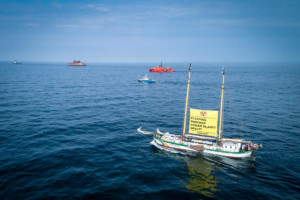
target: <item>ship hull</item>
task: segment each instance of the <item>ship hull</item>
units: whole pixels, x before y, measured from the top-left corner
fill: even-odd
[[[153,80],[138,80],[138,82],[151,83],[155,83],[155,81]]]
[[[82,63],[74,63],[76,64],[69,63],[68,66],[86,66],[86,64]]]
[[[160,149],[163,149],[169,151],[175,150],[179,151],[190,152],[197,152],[205,154],[209,154],[227,157],[232,158],[242,158],[251,157],[252,154],[254,150],[238,152],[232,152],[214,149],[211,146],[203,144],[200,145],[196,143],[191,142],[187,142],[179,140],[173,140],[172,142],[154,137],[153,141],[150,143],[154,146]],[[203,148],[198,149],[194,147],[197,146],[203,146]]]
[[[155,69],[149,69],[150,72],[162,73],[165,72],[175,72],[175,70],[169,70]]]
[[[165,72],[161,69],[149,69],[149,72],[153,72],[160,73]]]
[[[175,72],[175,70],[166,70],[168,71],[164,71],[167,72]]]
[[[174,70],[169,67],[164,68],[162,67],[157,67],[153,68],[150,68],[149,71],[152,72],[160,73],[167,72],[175,72],[175,70]]]

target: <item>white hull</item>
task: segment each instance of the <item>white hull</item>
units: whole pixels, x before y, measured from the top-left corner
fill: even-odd
[[[224,150],[220,147],[213,146],[209,145],[201,144],[179,140],[168,141],[160,139],[154,138],[154,140],[150,143],[153,145],[158,148],[163,149],[169,151],[176,151],[195,152],[200,152],[200,153],[216,155],[233,158],[242,158],[251,157],[252,153],[255,150],[246,151],[238,152],[240,151],[232,152],[231,152]],[[196,150],[191,148],[192,145],[198,146],[202,146],[205,148],[202,150]]]
[[[239,154],[235,153],[219,152],[207,150],[204,150],[204,153],[210,154],[223,156],[225,157],[236,158],[240,158],[251,157],[252,153],[252,151],[242,152],[244,153],[237,153]]]

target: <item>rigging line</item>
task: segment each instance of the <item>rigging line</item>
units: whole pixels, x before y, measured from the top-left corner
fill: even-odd
[[[243,122],[240,119],[239,115],[237,111],[234,107],[233,104],[233,100],[232,100],[230,92],[228,92],[229,96],[228,94],[229,102],[231,104],[229,104],[235,115],[235,119],[238,124],[240,124],[241,127],[239,128],[241,133],[241,134],[245,134],[248,138],[249,134],[245,127]]]
[[[231,100],[230,95],[227,94],[228,98],[228,102],[230,110],[232,110],[235,115],[237,115],[237,113],[234,109],[232,105],[232,98]],[[235,135],[234,137],[238,138],[237,128],[236,123],[233,123],[233,127]],[[233,120],[233,117],[232,118]]]
[[[159,118],[162,118],[161,114],[162,113],[158,111],[161,110],[161,106],[166,106],[162,104],[166,103],[165,102],[163,97],[162,95],[160,98],[156,98],[157,101],[158,99],[160,106],[157,106],[154,110],[153,107],[150,109],[152,111],[151,114],[151,118],[153,118],[152,116],[159,116]],[[160,124],[155,124],[156,128],[155,126],[155,130],[157,127],[158,129],[161,124]],[[155,89],[161,91],[161,88],[156,87],[158,88]],[[167,83],[163,83],[161,84],[165,84]],[[157,122],[160,123],[158,122],[162,120],[160,120]],[[158,95],[160,93],[159,91]],[[164,88],[166,87],[161,87]]]
[[[155,100],[159,101],[158,104],[160,105],[155,107],[157,108],[152,107],[150,108],[148,113],[150,113],[144,118],[147,119],[142,121],[144,122],[140,125],[142,125],[148,122],[149,121],[153,121],[154,118],[156,119],[157,118],[159,119],[166,118],[162,116],[162,112],[158,112],[163,108],[161,107],[166,105],[164,104],[170,104],[170,102],[165,100],[160,94],[163,93],[163,94],[168,92],[169,90],[167,85],[171,83],[165,82],[161,82],[162,85],[154,87],[152,87],[152,91],[156,90],[155,91],[156,95],[160,96],[159,97],[155,97]],[[167,123],[160,120],[154,120],[155,125],[154,123],[151,127],[152,128],[168,128],[160,126],[163,125],[160,123]],[[179,127],[176,131],[179,135],[183,128],[183,124],[180,128],[180,124]],[[172,115],[171,115],[167,118],[172,118]],[[178,103],[178,101],[181,102],[181,98],[180,100],[176,100]],[[186,85],[186,81],[184,81],[184,85]],[[153,97],[150,99],[153,100]],[[153,116],[157,116],[157,117],[153,117]],[[180,120],[181,122],[183,121],[181,120]],[[147,98],[149,98],[148,96]]]
[[[233,120],[237,121],[235,122],[238,123],[237,116],[238,118],[238,114],[236,110],[234,109],[233,105],[232,101],[233,103],[233,100],[231,98],[230,92],[228,92],[228,100],[230,109],[233,111],[233,115],[232,120]],[[234,130],[236,134],[236,137],[238,137],[238,132],[237,134],[238,129],[237,131],[238,128],[235,123],[234,125]],[[241,130],[240,132],[242,133]]]
[[[229,105],[229,111],[232,110],[233,110],[234,113],[237,117],[237,112],[234,110],[231,97],[230,94],[230,90],[226,90],[231,86],[228,87],[228,84],[227,83],[225,88],[226,94],[226,98],[225,98],[227,103],[225,104],[228,105]],[[238,138],[237,129],[236,123],[232,122],[233,126],[234,133],[235,133],[234,137],[237,138]],[[231,116],[232,120],[233,120],[232,114]],[[225,112],[224,113],[225,115]]]
[[[153,116],[158,116],[158,114],[157,114],[160,108],[160,106],[156,106],[155,110],[154,108],[150,106],[148,111],[148,108],[143,109],[143,110],[147,110],[147,112],[144,112],[142,121],[141,126],[146,125],[144,124],[149,124],[149,120],[150,122],[154,119],[157,119]],[[143,91],[147,93],[148,94],[143,97],[146,102],[144,105],[146,107],[149,102],[147,101],[153,101],[153,97],[149,96],[149,92],[148,91]],[[154,94],[158,94],[155,92],[159,89],[157,87],[153,87],[147,84],[143,84],[142,86],[144,89],[145,90],[145,88],[150,89],[149,87],[151,87],[151,90],[154,91]],[[156,121],[154,122],[155,124],[153,125],[157,126]],[[156,128],[158,127],[149,127],[157,129]],[[159,98],[154,98],[157,99]],[[160,102],[160,99],[159,100]]]

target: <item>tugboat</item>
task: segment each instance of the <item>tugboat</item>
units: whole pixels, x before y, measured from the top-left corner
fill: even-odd
[[[155,80],[151,79],[148,78],[147,73],[142,79],[138,79],[138,82],[151,83],[155,83]]]
[[[86,66],[86,64],[82,62],[74,60],[72,63],[68,63],[68,66]]]
[[[161,64],[157,66],[154,68],[150,68],[149,71],[152,72],[156,72],[160,73],[165,72],[175,72],[175,70],[174,70],[170,67],[164,67],[166,68],[162,67],[162,62]]]

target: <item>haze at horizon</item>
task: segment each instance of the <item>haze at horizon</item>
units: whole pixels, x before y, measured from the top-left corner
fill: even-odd
[[[182,1],[74,1],[0,1],[0,60],[5,61],[13,60],[28,61],[54,61],[63,62],[77,59],[86,62],[158,62],[162,61],[175,62],[243,62],[252,61],[273,62],[300,61],[299,55],[300,49],[300,3],[295,1]]]

